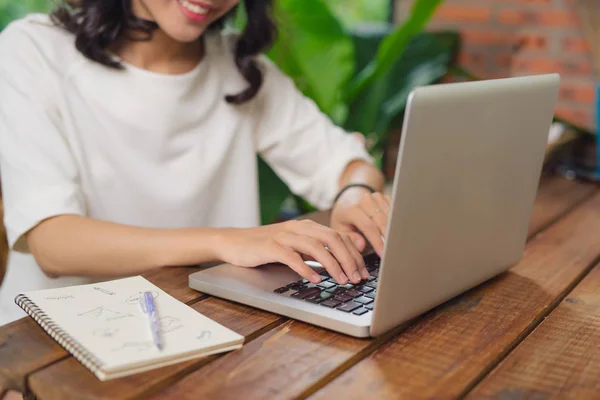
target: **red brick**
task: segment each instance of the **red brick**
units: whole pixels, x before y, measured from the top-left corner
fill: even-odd
[[[491,7],[472,6],[449,3],[444,3],[440,5],[435,14],[435,19],[457,22],[477,22],[481,23],[488,22],[491,17]]]
[[[512,56],[508,54],[501,54],[495,57],[496,66],[500,68],[500,69],[504,69],[508,70],[510,68],[512,60]]]
[[[460,33],[464,42],[469,44],[480,45],[495,45],[514,44],[516,39],[516,35],[509,33],[496,30],[468,29],[461,29]]]
[[[507,4],[511,3],[522,4],[543,5],[547,5],[551,4],[551,0],[493,0],[494,2],[503,3],[507,3]]]
[[[484,54],[464,51],[459,54],[458,63],[462,65],[477,66],[482,66],[486,64],[488,58]]]
[[[584,85],[566,84],[562,84],[560,90],[560,94],[559,96],[561,100],[575,102],[590,103],[594,102],[595,98],[595,90],[594,86],[590,83],[589,85]]]
[[[562,40],[562,47],[563,51],[570,53],[585,54],[590,53],[591,49],[589,43],[586,38],[580,37],[568,37]]]
[[[535,74],[553,73],[557,72],[563,75],[570,75],[589,76],[592,72],[592,63],[586,60],[578,61],[569,61],[546,58],[537,58],[527,59],[521,58],[515,60],[513,63],[513,69],[521,72],[525,72]]]
[[[547,51],[550,41],[546,35],[540,34],[529,33],[525,33],[518,36],[518,45],[521,50],[540,51]]]
[[[550,10],[540,10],[520,9],[509,9],[501,10],[497,15],[497,19],[501,24],[515,25],[519,25],[561,27],[579,27],[579,21],[575,13],[570,11],[549,9]]]

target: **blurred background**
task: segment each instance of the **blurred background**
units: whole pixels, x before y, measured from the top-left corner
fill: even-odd
[[[559,72],[562,76],[562,87],[556,113],[558,131],[549,134],[555,139],[561,136],[565,127],[578,134],[591,136],[595,130],[596,85],[594,55],[600,48],[600,35],[593,34],[600,18],[598,0],[277,0],[275,15],[280,27],[279,40],[268,54],[335,123],[350,131],[359,131],[366,136],[368,148],[390,181],[393,176],[404,110],[408,94],[416,86],[463,80],[490,79],[521,75]],[[291,193],[266,164],[260,161],[261,208],[263,223],[289,218],[312,210],[311,205]],[[0,0],[0,30],[13,20],[32,12],[47,12],[54,3],[50,0]],[[234,28],[243,27],[244,15],[240,11],[232,23]]]

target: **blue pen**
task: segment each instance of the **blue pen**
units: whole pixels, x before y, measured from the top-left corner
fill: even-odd
[[[148,314],[150,323],[150,327],[152,332],[154,342],[158,349],[162,350],[163,347],[160,334],[160,328],[158,320],[157,311],[155,306],[154,299],[151,292],[147,291],[148,292],[144,292],[140,302],[144,313]]]

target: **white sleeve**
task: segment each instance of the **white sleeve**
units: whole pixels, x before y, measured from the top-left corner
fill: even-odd
[[[331,207],[332,202],[339,189],[339,180],[346,166],[353,160],[363,160],[372,163],[372,159],[362,144],[353,136],[335,125],[317,106],[312,100],[302,94],[296,87],[292,79],[285,75],[266,57],[260,58],[264,73],[264,84],[257,99],[260,117],[257,129],[257,151],[294,193],[303,197],[316,207],[322,209]]]
[[[78,171],[62,129],[52,79],[47,62],[26,30],[13,24],[0,34],[0,174],[5,214],[4,220],[10,247],[15,250],[25,252],[29,251],[22,236],[46,218],[63,214],[84,215],[83,201],[77,182]]]

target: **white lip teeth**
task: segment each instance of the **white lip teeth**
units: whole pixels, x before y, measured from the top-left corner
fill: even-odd
[[[210,9],[204,8],[196,4],[194,4],[186,0],[178,0],[179,3],[185,8],[191,12],[196,13],[194,14],[204,15],[208,14],[209,10]]]

